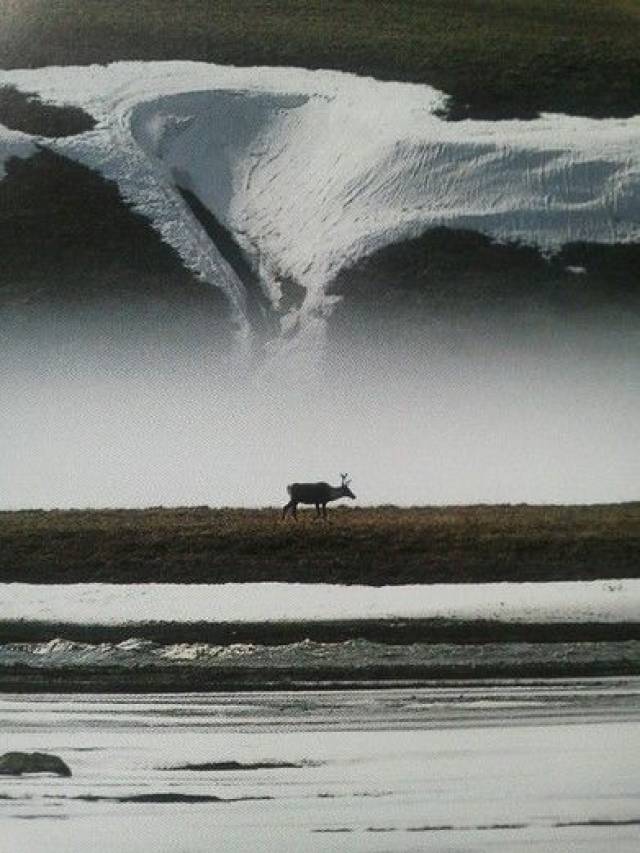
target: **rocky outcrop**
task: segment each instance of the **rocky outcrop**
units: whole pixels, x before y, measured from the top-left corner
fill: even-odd
[[[37,752],[30,753],[22,752],[10,752],[0,756],[0,775],[18,776],[31,773],[52,773],[62,777],[69,777],[73,774],[67,764],[59,757],[55,755]]]

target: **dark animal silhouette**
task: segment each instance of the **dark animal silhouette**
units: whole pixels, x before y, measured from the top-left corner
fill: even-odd
[[[332,486],[326,482],[310,483],[293,483],[286,487],[291,500],[283,507],[282,518],[284,519],[289,510],[297,521],[297,507],[298,503],[307,504],[316,504],[316,517],[320,517],[321,507],[323,518],[327,518],[326,504],[330,501],[345,497],[355,499],[355,495],[349,487],[350,481],[347,474],[341,474],[341,486]]]

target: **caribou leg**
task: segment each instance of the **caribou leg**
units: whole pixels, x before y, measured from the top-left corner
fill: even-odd
[[[293,505],[293,501],[288,502],[283,508],[282,515],[282,519],[284,519],[286,515],[288,510],[292,509]]]

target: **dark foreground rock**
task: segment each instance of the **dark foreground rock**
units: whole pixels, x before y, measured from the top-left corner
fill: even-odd
[[[0,756],[0,775],[19,776],[30,773],[41,773],[46,772],[55,774],[62,777],[71,777],[72,773],[67,764],[59,756],[36,752],[31,753],[19,752],[10,752]]]

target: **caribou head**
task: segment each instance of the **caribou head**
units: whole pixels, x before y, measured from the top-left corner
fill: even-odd
[[[348,497],[355,500],[356,496],[349,487],[351,481],[348,477],[348,473],[340,473],[341,481],[341,487],[342,491],[341,496]]]

